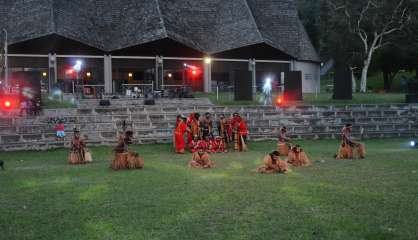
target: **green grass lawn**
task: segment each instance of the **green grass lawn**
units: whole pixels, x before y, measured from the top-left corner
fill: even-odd
[[[353,93],[353,100],[336,100],[332,99],[332,93],[326,93],[324,90],[322,93],[316,94],[311,94],[307,93],[303,94],[303,101],[298,102],[294,103],[286,103],[289,104],[294,104],[301,105],[305,104],[322,105],[354,104],[371,104],[394,103],[405,103],[405,93]],[[245,105],[259,105],[263,103],[258,99],[262,98],[260,94],[257,95],[257,101],[235,101],[233,93],[224,93],[226,92],[220,94],[218,99],[215,93],[195,93],[194,95],[197,97],[207,97],[210,101],[216,105],[224,106]]]
[[[295,169],[288,175],[268,175],[256,174],[253,170],[261,164],[261,157],[277,145],[273,142],[250,143],[251,152],[223,154],[212,156],[217,165],[216,169],[210,170],[187,169],[187,162],[192,155],[174,155],[170,145],[133,146],[146,158],[145,170],[137,170],[114,172],[108,168],[111,149],[106,147],[92,148],[95,160],[94,164],[79,166],[70,166],[66,164],[67,150],[57,150],[42,152],[0,152],[0,158],[6,161],[6,171],[0,171],[0,239],[170,239],[337,239],[418,239],[418,149],[407,149],[407,139],[390,140],[372,140],[366,142],[368,157],[364,160],[335,160],[331,158],[337,149],[338,141],[304,141],[300,142],[312,160],[313,166]]]
[[[63,100],[56,98],[49,97],[47,94],[43,94],[42,97],[42,108],[46,109],[50,109],[69,108],[75,108],[76,106],[75,104],[69,101]]]

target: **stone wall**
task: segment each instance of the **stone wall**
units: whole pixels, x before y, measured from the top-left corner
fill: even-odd
[[[42,116],[31,118],[0,118],[0,150],[45,149],[68,146],[73,127],[81,128],[82,134],[88,136],[87,141],[89,145],[114,145],[117,133],[121,128],[120,124],[123,120],[127,121],[129,128],[135,132],[135,142],[140,144],[153,143],[166,143],[171,142],[173,129],[176,117],[180,113],[187,115],[194,111],[202,113],[209,112],[214,113],[216,117],[220,114],[230,114],[238,111],[248,122],[250,133],[250,139],[255,141],[264,140],[276,140],[281,126],[286,125],[291,136],[298,139],[334,139],[339,138],[341,129],[345,123],[354,123],[354,136],[365,138],[408,137],[418,137],[418,105],[398,104],[366,105],[326,106],[306,106],[288,107],[277,109],[273,107],[257,106],[231,107],[221,107],[210,105],[206,105],[200,102],[172,100],[174,104],[165,103],[152,106],[121,104],[103,108],[93,104],[81,105],[76,109],[45,110]],[[50,117],[62,117],[65,121],[67,136],[66,142],[56,142],[53,124],[48,123]]]

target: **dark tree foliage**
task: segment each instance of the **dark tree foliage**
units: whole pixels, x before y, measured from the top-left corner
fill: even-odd
[[[333,58],[338,66],[347,66],[360,68],[363,63],[364,55],[362,44],[355,35],[351,34],[347,26],[346,17],[341,11],[338,15],[329,4],[330,0],[297,0],[299,8],[299,15],[315,47],[324,61]],[[407,3],[410,9],[411,19],[405,28],[388,37],[388,43],[376,53],[376,58],[372,61],[371,72],[383,72],[384,76],[386,90],[390,90],[392,81],[395,76],[401,69],[418,71],[418,0],[408,0]],[[365,31],[373,31],[373,26],[377,26],[390,16],[387,14],[398,0],[382,0],[387,3],[384,7],[379,9],[380,12],[371,14],[366,20],[364,25]],[[364,5],[364,0],[345,0],[345,3],[352,7]]]

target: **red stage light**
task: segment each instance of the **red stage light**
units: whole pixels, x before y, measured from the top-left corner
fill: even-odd
[[[194,69],[192,72],[193,75],[196,75],[197,73],[196,69],[195,71]]]
[[[74,73],[74,69],[67,69],[66,72],[67,75],[72,75]]]
[[[276,101],[276,105],[281,105],[285,102],[284,101],[282,97],[278,97]]]
[[[6,101],[5,100],[4,105],[6,108],[10,108],[12,104],[11,103],[10,101]]]

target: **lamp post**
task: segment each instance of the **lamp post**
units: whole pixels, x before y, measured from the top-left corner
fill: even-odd
[[[2,29],[5,35],[4,53],[5,60],[4,62],[5,76],[4,78],[5,82],[5,86],[8,87],[9,83],[8,82],[8,33],[6,29],[4,28]]]

